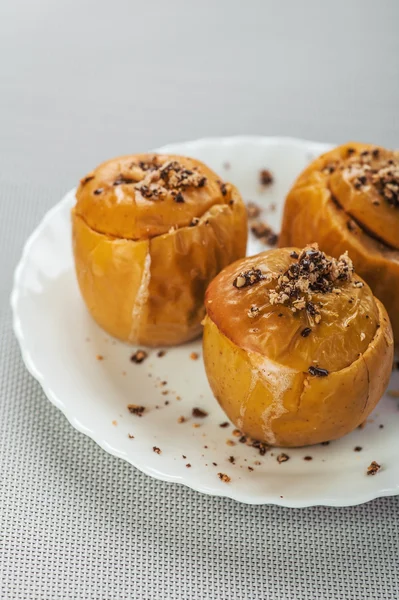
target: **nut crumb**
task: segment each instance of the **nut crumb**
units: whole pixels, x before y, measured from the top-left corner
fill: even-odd
[[[311,325],[321,323],[321,314],[317,303],[312,302],[312,294],[324,294],[332,292],[340,282],[350,282],[354,271],[352,262],[346,253],[341,255],[338,259],[330,258],[320,251],[317,244],[312,244],[305,247],[299,255],[296,263],[291,264],[287,270],[277,278],[277,282],[275,288],[269,292],[269,300],[272,305],[285,305],[294,313],[302,310],[306,311]]]
[[[305,327],[301,332],[301,336],[305,338],[309,336],[312,331],[312,329],[308,327]]]
[[[156,454],[160,455],[162,451],[161,450],[161,449],[155,446],[153,446],[153,450]]]
[[[372,461],[370,465],[367,468],[367,475],[374,475],[381,469],[381,465],[376,462],[377,461]]]
[[[128,438],[130,439],[134,439],[135,436],[133,434],[129,433],[128,434]]]
[[[97,356],[96,354],[96,358],[98,361],[102,361],[104,360],[104,356],[99,354]]]
[[[198,360],[199,356],[200,355],[196,352],[192,352],[190,355],[190,359],[193,360]]]
[[[259,174],[259,177],[261,185],[266,186],[267,186],[273,183],[273,176],[270,170],[266,169],[262,169]]]
[[[197,428],[201,427],[201,424],[197,423],[193,423],[192,426],[193,428]]]
[[[261,212],[261,208],[254,202],[250,201],[246,203],[247,214],[249,219],[253,219],[258,218]]]
[[[166,352],[167,351],[161,350],[160,349],[157,353],[157,357],[161,358],[161,357],[165,356]]]
[[[311,456],[305,456],[304,459],[305,461],[309,461],[313,460],[313,457]]]
[[[280,464],[289,460],[289,456],[287,455],[288,454],[282,453],[278,455],[276,461]]]
[[[191,468],[191,464],[189,463],[187,463],[186,466],[187,468]]]
[[[148,356],[148,353],[144,350],[139,349],[133,354],[132,354],[130,358],[131,362],[138,364],[142,363]]]
[[[233,440],[227,439],[226,442],[227,445],[230,446],[235,446],[236,444]]]
[[[208,413],[205,411],[197,407],[194,407],[192,410],[192,416],[198,418],[204,418],[208,416]]]
[[[180,416],[179,418],[178,416],[177,423],[181,424],[179,423],[184,423],[186,420],[187,419],[183,416]]]
[[[235,459],[234,456],[229,456],[228,461],[233,464],[235,463]]]
[[[230,482],[231,480],[231,478],[227,475],[223,473],[218,473],[218,476],[220,480],[226,483]]]
[[[127,407],[130,413],[134,414],[140,417],[141,417],[145,410],[145,407],[140,405],[133,404],[129,404]]]
[[[224,422],[220,424],[219,427],[224,428],[228,427],[230,425],[229,422]]]
[[[247,467],[249,471],[254,471],[254,468],[250,466]]]
[[[362,447],[360,446],[356,446],[354,449],[355,452],[359,452],[362,451]]]
[[[232,433],[233,436],[237,437],[241,437],[242,434],[241,434],[240,430],[236,429],[234,429]]]
[[[118,424],[116,420],[113,420],[112,423],[112,425],[117,426]]]

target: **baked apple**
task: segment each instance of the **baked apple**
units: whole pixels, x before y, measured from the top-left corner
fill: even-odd
[[[348,250],[357,271],[368,283],[377,297],[383,302],[391,319],[396,344],[399,345],[399,153],[375,146],[356,143],[351,143],[339,147],[321,156],[311,163],[299,177],[287,197],[285,207],[280,242],[281,247],[294,245],[301,246],[317,240],[321,249],[330,254],[337,255]]]
[[[91,315],[105,331],[125,342],[151,346],[180,344],[199,335],[204,314],[204,295],[207,285],[222,268],[245,254],[247,235],[247,224],[245,207],[238,191],[233,185],[221,181],[216,174],[201,162],[186,157],[142,154],[117,158],[104,163],[82,179],[76,194],[77,203],[72,212],[73,246],[77,278],[83,298]]]
[[[360,425],[374,408],[385,390],[391,373],[393,356],[393,341],[390,320],[382,303],[374,297],[368,285],[354,273],[352,262],[346,252],[337,259],[327,256],[314,244],[302,250],[294,247],[267,251],[238,261],[224,269],[207,288],[205,303],[207,314],[204,321],[203,352],[207,376],[215,397],[236,427],[253,439],[272,445],[293,447],[314,444],[339,438]]]

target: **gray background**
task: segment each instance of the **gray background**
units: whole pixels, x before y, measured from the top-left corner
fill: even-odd
[[[252,507],[196,494],[184,488],[152,480],[97,448],[94,443],[72,429],[23,368],[11,327],[8,303],[12,274],[24,240],[47,209],[88,170],[105,158],[194,137],[243,133],[289,135],[336,143],[354,139],[399,147],[399,4],[397,0],[321,1],[155,0],[96,0],[0,0],[0,319],[0,597],[58,599],[160,599],[382,600],[399,598],[398,555],[399,498],[382,499],[356,508],[291,510],[271,507]]]

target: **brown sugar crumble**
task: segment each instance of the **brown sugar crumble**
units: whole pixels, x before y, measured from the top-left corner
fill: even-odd
[[[324,294],[332,292],[341,293],[337,285],[342,282],[352,281],[354,269],[352,261],[348,256],[347,252],[338,258],[327,258],[324,252],[320,251],[317,244],[313,244],[304,248],[298,257],[297,262],[292,264],[283,274],[279,276],[274,290],[269,292],[269,300],[271,304],[278,304],[287,305],[292,312],[305,310],[311,324],[320,324],[321,316],[319,308],[312,300],[312,293]]]
[[[227,439],[226,442],[227,445],[230,446],[235,446],[236,444],[233,440]]]
[[[138,349],[136,352],[131,355],[130,360],[132,362],[138,364],[142,363],[148,356],[148,353],[144,350]]]
[[[161,450],[161,449],[155,446],[153,446],[153,452],[154,452],[159,455],[160,455],[162,451]]]
[[[117,426],[118,424],[116,420],[113,420],[112,423],[112,425]]]
[[[193,360],[198,360],[199,356],[200,355],[196,352],[191,352],[190,355],[190,359]]]
[[[262,169],[259,174],[259,178],[261,185],[266,186],[267,186],[273,183],[274,179],[272,174],[270,170],[266,169]]]
[[[187,463],[186,466],[186,468],[191,468],[191,464],[189,463]]]
[[[231,478],[226,474],[222,473],[218,473],[218,476],[220,480],[226,483],[227,483],[231,481]]]
[[[356,190],[367,190],[373,185],[379,194],[388,204],[394,208],[399,208],[399,159],[396,154],[394,159],[381,158],[379,147],[371,150],[365,150],[349,159],[345,167],[348,174],[348,178]],[[373,204],[379,205],[379,201],[374,201]]]
[[[157,353],[157,357],[161,358],[161,357],[165,356],[166,352],[167,351],[161,350],[160,349]]]
[[[235,457],[233,456],[229,456],[228,461],[233,464],[235,463]]]
[[[208,412],[205,411],[197,407],[194,407],[192,410],[192,416],[198,418],[204,418],[208,416]]]
[[[135,436],[133,434],[129,433],[128,434],[128,438],[130,439],[134,439]]]
[[[184,416],[180,416],[179,418],[178,416],[177,423],[179,423],[180,424],[186,422],[186,418]]]
[[[276,459],[279,464],[280,464],[289,460],[289,456],[287,454],[283,453],[282,453],[278,455]]]
[[[151,161],[147,162],[132,163],[130,166],[132,173],[132,181],[136,190],[146,199],[153,201],[163,200],[169,196],[172,196],[176,202],[184,202],[182,192],[191,187],[196,188],[200,188],[205,186],[207,178],[200,173],[197,167],[190,169],[186,167],[176,160],[169,160],[161,165],[157,157],[153,157]]]
[[[141,417],[145,410],[145,407],[140,405],[133,404],[129,404],[127,407],[130,413],[131,413],[137,416]]]
[[[224,422],[220,424],[219,427],[224,428],[228,427],[230,425],[229,422]]]
[[[377,461],[372,461],[370,465],[367,468],[367,475],[371,475],[372,476],[376,474],[381,468],[381,465],[376,462]]]
[[[356,446],[354,449],[355,452],[359,452],[362,451],[362,447],[360,446]]]
[[[98,361],[102,361],[104,360],[104,356],[99,354],[97,356],[96,354],[96,358]]]
[[[304,459],[305,461],[309,461],[313,460],[313,457],[311,456],[305,456]]]

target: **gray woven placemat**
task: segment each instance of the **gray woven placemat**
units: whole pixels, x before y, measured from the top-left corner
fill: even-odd
[[[2,269],[0,297],[1,318],[0,339],[0,599],[80,599],[197,600],[201,599],[256,600],[390,600],[399,598],[398,558],[399,554],[399,498],[381,499],[362,506],[344,509],[321,508],[293,510],[269,506],[258,507],[242,505],[229,500],[204,496],[177,485],[166,484],[149,478],[122,461],[108,455],[82,434],[77,433],[43,395],[41,389],[24,368],[12,330],[8,301],[12,272],[24,239],[57,195],[33,184],[23,187],[5,181],[0,184],[0,253]]]

